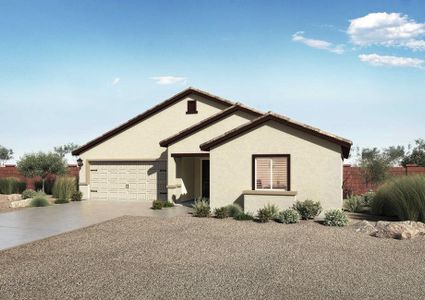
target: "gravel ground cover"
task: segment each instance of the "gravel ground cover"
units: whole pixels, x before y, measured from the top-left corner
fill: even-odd
[[[381,239],[354,232],[353,228],[330,228],[311,221],[290,225],[274,223],[261,224],[231,220],[201,219],[190,217],[158,218],[154,217],[133,217],[125,216],[79,230],[0,252],[0,299],[98,299],[189,298],[193,299],[218,298],[228,298],[315,299],[319,298],[348,299],[358,299],[373,298],[378,299],[423,298],[425,294],[425,237],[409,241]]]

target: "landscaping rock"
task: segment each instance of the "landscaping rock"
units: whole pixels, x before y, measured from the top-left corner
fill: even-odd
[[[11,208],[17,208],[28,207],[30,204],[32,199],[30,198],[28,199],[16,201],[12,201],[9,206]]]
[[[425,224],[421,222],[409,221],[398,222],[378,221],[375,226],[369,222],[364,220],[365,221],[360,222],[355,225],[356,229],[356,232],[366,233],[372,236],[383,238],[390,238],[404,240],[408,239],[412,239],[416,237],[421,235],[425,235]]]
[[[377,230],[374,225],[369,222],[365,220],[362,221],[355,224],[356,230],[356,232],[365,233],[371,235],[376,233],[377,231]]]

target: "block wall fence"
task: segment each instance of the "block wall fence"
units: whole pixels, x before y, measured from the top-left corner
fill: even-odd
[[[375,191],[380,186],[374,185],[366,185],[363,180],[361,175],[361,171],[359,167],[352,166],[346,163],[343,168],[343,179],[344,199],[349,195],[358,195],[363,194],[371,190]],[[390,176],[401,176],[421,174],[425,174],[425,167],[422,167],[411,164],[409,164],[404,167],[394,167],[390,168],[389,173]]]
[[[27,188],[35,189],[34,188],[34,182],[35,182],[40,180],[40,178],[28,179],[21,175],[17,169],[16,165],[8,164],[4,165],[6,166],[0,166],[0,178],[2,178],[13,177],[18,179],[27,183]],[[77,165],[68,165],[67,170],[67,175],[77,177],[79,173],[79,170]],[[50,179],[55,176],[49,176]]]

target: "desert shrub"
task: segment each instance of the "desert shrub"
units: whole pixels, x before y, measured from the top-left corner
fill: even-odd
[[[22,182],[17,179],[12,177],[7,177],[9,178],[1,178],[0,181],[0,194],[21,194],[26,188],[26,183]]]
[[[412,176],[406,176],[393,178],[385,182],[378,190],[371,204],[371,212],[376,215],[395,216],[402,220],[408,220],[425,222],[425,176],[421,175],[416,175]]]
[[[361,196],[352,196],[347,199],[345,199],[343,205],[344,209],[350,212],[360,212],[364,206],[365,205],[364,198]]]
[[[302,202],[300,201],[295,201],[297,202],[293,205],[293,209],[297,210],[300,214],[301,218],[305,220],[312,219],[321,213],[322,209],[322,208],[319,201],[315,202],[312,200],[306,200]]]
[[[281,223],[288,224],[298,223],[300,219],[300,215],[297,210],[291,209],[287,209],[282,211],[278,214],[277,220]]]
[[[248,212],[242,212],[240,213],[235,216],[234,215],[234,219],[239,221],[254,220],[254,217],[252,213]]]
[[[31,189],[27,189],[23,191],[21,195],[22,199],[34,198],[37,194],[37,192]]]
[[[197,199],[192,206],[193,208],[193,216],[198,217],[209,217],[211,212],[208,200],[206,199]]]
[[[346,214],[346,213],[339,209],[333,209],[325,212],[325,215],[324,224],[328,226],[337,226],[342,227],[348,224],[348,218]]]
[[[228,212],[228,216],[230,217],[234,217],[243,212],[243,209],[237,204],[229,204],[231,205],[227,205],[226,208]]]
[[[173,207],[175,206],[173,202],[169,201],[163,201],[163,207],[166,208]]]
[[[163,208],[164,206],[164,201],[158,200],[153,200],[152,205],[152,207],[151,208],[155,210],[158,210]]]
[[[54,203],[65,203],[69,202],[69,201],[76,190],[75,179],[74,177],[65,176],[61,176],[56,178],[53,188],[52,193],[53,191],[53,197],[57,199],[58,200]]]
[[[264,208],[259,209],[257,213],[257,218],[259,222],[264,223],[269,221],[277,217],[278,211],[278,209],[276,205],[270,204],[268,204],[264,206]]]
[[[30,204],[31,207],[42,207],[50,205],[48,200],[47,199],[43,194],[39,194],[37,193],[31,201]]]
[[[82,196],[83,196],[82,192],[78,191],[74,191],[74,192],[71,197],[71,201],[80,201],[82,200]]]
[[[364,205],[370,207],[372,202],[373,202],[373,200],[375,196],[375,192],[371,191],[368,192],[364,194],[363,195],[363,199]]]
[[[227,206],[223,206],[225,207],[221,207],[214,209],[214,214],[216,218],[223,219],[229,217],[229,211]]]

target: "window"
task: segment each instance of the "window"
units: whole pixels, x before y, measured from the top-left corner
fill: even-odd
[[[253,155],[253,190],[290,190],[290,155],[279,154],[281,155]]]
[[[196,100],[188,100],[187,103],[187,110],[186,114],[195,114],[199,113],[197,111],[197,104]]]

